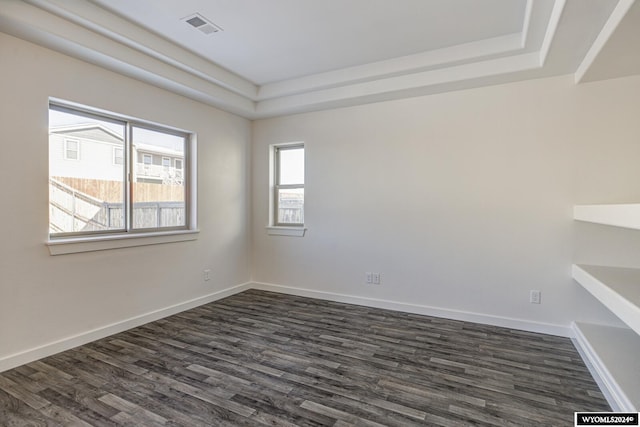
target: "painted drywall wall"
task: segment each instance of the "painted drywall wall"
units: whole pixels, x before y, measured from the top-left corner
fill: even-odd
[[[573,223],[573,204],[640,201],[640,119],[640,77],[636,77],[575,86],[570,75],[390,102],[255,121],[253,125],[252,169],[253,281],[289,287],[286,292],[309,292],[332,298],[345,295],[371,299],[375,303],[390,301],[430,308],[424,312],[483,320],[497,324],[514,324],[513,319],[523,321],[520,327],[554,332],[554,326],[566,327],[574,320],[620,325],[618,320],[569,277],[572,262],[640,264],[640,233]],[[268,206],[268,145],[302,140],[306,145],[306,185],[305,218],[308,231],[304,237],[267,236]],[[365,272],[381,272],[381,285],[365,285]],[[529,304],[529,290],[542,290],[542,304]]]
[[[568,76],[259,121],[251,125],[247,120],[5,35],[0,35],[0,130],[2,136],[0,274],[0,360],[40,346],[207,295],[248,281],[252,270],[253,281],[288,286],[290,292],[307,289],[320,296],[348,295],[402,303],[397,308],[413,305],[442,309],[444,314],[476,313],[481,317],[565,326],[572,320],[619,324],[618,320],[569,278],[571,262],[639,266],[640,233],[571,221],[572,206],[577,203],[616,203],[640,200],[639,167],[638,77],[575,86]],[[51,257],[44,244],[47,234],[47,99],[52,96],[198,132],[198,211],[200,234],[196,241]],[[307,147],[307,235],[302,238],[267,235],[268,144],[303,140]],[[364,285],[364,271],[382,272],[381,286]],[[532,305],[527,302],[529,289],[542,289],[542,305]],[[202,269],[212,269],[212,281],[202,282]]]
[[[250,277],[248,219],[250,122],[244,119],[0,33],[0,136],[2,149],[0,175],[0,359],[55,341],[210,294],[248,281]],[[46,245],[48,225],[48,97],[55,97],[195,132],[198,140],[198,213],[199,239],[194,241],[50,257]],[[204,283],[202,273],[204,268],[211,269],[211,280]]]

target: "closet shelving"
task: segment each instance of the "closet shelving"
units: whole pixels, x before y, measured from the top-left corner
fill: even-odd
[[[574,264],[571,269],[573,278],[626,324],[629,328],[623,328],[575,322],[576,338],[587,355],[602,382],[609,399],[614,401],[614,410],[631,411],[638,411],[640,407],[640,269],[590,265]],[[611,226],[640,230],[640,204],[613,204],[611,205],[580,205],[574,207],[574,219]]]

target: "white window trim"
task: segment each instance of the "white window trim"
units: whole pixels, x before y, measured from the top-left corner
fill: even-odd
[[[267,226],[266,229],[268,235],[287,236],[300,237],[304,237],[306,232],[307,228],[303,226]]]
[[[181,133],[189,134],[188,160],[187,171],[189,179],[188,216],[188,227],[175,230],[142,231],[138,232],[133,231],[66,237],[48,238],[45,244],[48,248],[51,256],[133,247],[197,240],[199,233],[197,218],[197,184],[197,134],[185,130],[143,121],[135,118],[117,114],[58,99],[50,98],[49,103],[76,108],[100,115],[104,115],[121,119],[160,127],[166,129],[171,129]],[[78,144],[78,152],[80,158],[80,149]]]
[[[266,228],[268,235],[302,237],[305,235],[307,228],[304,223],[299,225],[290,225],[286,224],[280,225],[276,224],[275,202],[276,174],[276,149],[282,147],[302,146],[305,150],[305,158],[306,156],[306,144],[300,141],[294,142],[273,144],[269,146],[269,209],[268,224]]]
[[[153,155],[151,154],[147,154],[143,153],[142,156],[142,161],[143,165],[153,165]],[[147,163],[146,164],[145,159],[148,158],[150,159],[149,163]]]
[[[198,240],[199,230],[181,230],[177,231],[136,233],[115,233],[111,235],[87,236],[72,238],[61,238],[53,240],[48,240],[46,244],[51,255],[61,255],[105,250],[132,247],[189,241]]]

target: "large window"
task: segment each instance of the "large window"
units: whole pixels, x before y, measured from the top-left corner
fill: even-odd
[[[156,125],[58,103],[49,103],[49,230],[51,238],[114,233],[137,233],[189,229],[189,183],[185,178],[189,174],[190,133]]]
[[[304,150],[304,144],[288,144],[273,146],[273,173],[274,171],[273,202],[274,211],[273,218],[273,225],[278,226],[303,226],[304,222],[304,177],[305,173]]]

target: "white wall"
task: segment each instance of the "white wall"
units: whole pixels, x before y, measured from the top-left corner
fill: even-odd
[[[253,281],[290,287],[289,292],[313,294],[340,299],[339,294],[432,307],[445,311],[415,308],[420,311],[554,332],[555,326],[566,327],[574,320],[619,324],[618,320],[570,278],[570,264],[575,261],[640,265],[640,232],[601,229],[594,225],[574,224],[571,217],[573,204],[640,201],[640,76],[575,86],[571,75],[410,99],[262,120],[253,123],[252,171]],[[303,140],[306,145],[306,220],[308,231],[305,237],[268,236],[265,231],[268,215],[268,144]],[[381,286],[364,285],[365,271],[382,272]],[[542,290],[542,305],[528,303],[530,289]]]
[[[570,265],[573,261],[640,266],[640,233],[572,222],[570,213],[575,203],[610,203],[640,200],[639,77],[575,86],[569,76],[258,121],[252,125],[244,119],[0,33],[0,125],[2,140],[0,238],[0,365],[16,354],[250,281],[288,286],[292,292],[308,289],[332,297],[338,294],[440,308],[445,315],[464,317],[468,312],[498,324],[506,318],[523,320],[527,325],[567,325],[571,320],[617,323],[617,319],[570,279]],[[48,224],[47,183],[48,174],[47,103],[50,96],[198,132],[198,210],[200,237],[195,241],[51,257],[45,245]],[[304,140],[307,150],[307,234],[304,238],[267,236],[268,144]],[[382,286],[365,286],[364,271],[382,272]],[[529,289],[543,290],[542,305],[527,303]],[[202,269],[212,269],[212,281],[202,282]]]
[[[2,164],[0,174],[0,364],[10,356],[62,339],[222,290],[248,281],[250,276],[248,218],[250,122],[241,118],[0,33],[0,137],[2,149]],[[48,102],[50,96],[196,132],[198,136],[198,196],[199,240],[193,241],[50,257],[45,243],[48,231]],[[202,282],[202,272],[206,267],[212,270],[212,281]]]

